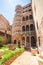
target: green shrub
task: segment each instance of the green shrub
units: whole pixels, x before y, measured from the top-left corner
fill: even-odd
[[[6,61],[15,55],[24,50],[24,48],[18,48],[12,51],[13,50],[4,50],[3,57],[0,61],[0,65],[1,65]]]
[[[0,42],[1,44],[3,39],[2,36],[0,36]]]

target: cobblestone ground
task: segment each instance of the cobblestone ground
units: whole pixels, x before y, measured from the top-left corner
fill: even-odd
[[[26,51],[24,53],[15,60],[14,59],[14,63],[13,61],[10,65],[38,65],[37,59],[36,56],[32,56],[30,52]]]

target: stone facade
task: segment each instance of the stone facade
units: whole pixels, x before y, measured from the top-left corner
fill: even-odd
[[[36,32],[37,38],[37,46],[42,48],[43,50],[43,0],[32,0],[32,6],[33,14],[35,25]]]
[[[7,19],[2,15],[0,15],[0,36],[2,36],[3,40],[2,42],[3,44],[8,43],[10,43],[11,39],[11,31],[10,26]]]
[[[19,5],[16,6],[15,13],[16,11],[15,15],[12,27],[12,43],[17,44],[15,45],[20,45],[22,48],[22,46],[28,48],[26,49],[30,49],[32,47],[30,46],[35,47],[36,47],[36,36],[34,23],[32,11],[32,7],[31,4],[32,3],[28,4],[23,7]]]

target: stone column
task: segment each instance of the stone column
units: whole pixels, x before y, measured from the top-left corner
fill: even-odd
[[[31,36],[29,37],[30,39],[30,50],[31,48]]]

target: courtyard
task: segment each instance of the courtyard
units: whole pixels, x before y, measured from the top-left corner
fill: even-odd
[[[36,56],[32,56],[31,53],[32,52],[26,51],[22,54],[22,55],[18,57],[15,61],[10,64],[11,65],[38,65],[37,57]]]
[[[20,0],[15,1],[17,0],[8,0],[10,1],[5,0],[1,0],[0,3],[0,7],[1,5],[0,10],[0,65],[43,65],[43,0],[22,0],[24,1]]]
[[[2,47],[0,48],[0,65],[4,64],[3,65],[38,65],[38,60],[37,60],[37,56],[32,55],[31,51],[28,50],[28,51],[23,48],[16,48],[15,50],[10,50],[8,47],[5,46],[5,47]],[[2,52],[1,52],[2,51]],[[23,52],[22,51],[23,51]],[[22,53],[21,53],[22,52]],[[2,53],[3,53],[3,54]],[[2,55],[1,55],[2,54]],[[19,54],[19,55],[18,55]]]
[[[21,52],[24,50],[23,48],[17,48],[15,50],[10,50],[8,47],[5,46],[5,47],[4,46],[0,48],[0,65],[4,64],[3,65],[10,65],[9,62],[11,63],[11,62],[14,62],[12,60],[14,60],[14,58],[13,59],[11,59],[13,57],[15,56],[16,59],[18,54],[20,55]],[[8,63],[6,63],[8,61]],[[9,59],[10,59],[10,60]],[[11,62],[10,62],[11,61]]]

